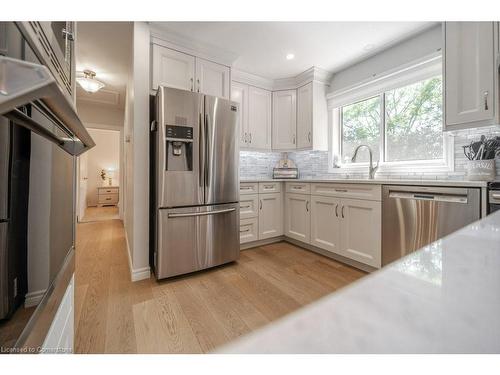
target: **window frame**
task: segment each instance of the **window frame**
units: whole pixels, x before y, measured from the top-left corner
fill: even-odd
[[[342,122],[342,107],[379,96],[380,100],[380,133],[379,152],[380,158],[378,171],[384,173],[406,173],[439,172],[454,172],[454,143],[453,136],[443,131],[443,159],[438,159],[399,161],[384,161],[387,154],[385,114],[385,98],[386,92],[414,84],[441,75],[441,59],[440,55],[428,59],[395,72],[391,72],[370,82],[366,82],[356,87],[350,88],[341,93],[333,93],[329,95],[329,117],[330,121],[329,128],[329,173],[366,173],[369,162],[351,163],[344,163],[342,159],[342,145],[343,141]],[[442,115],[444,127],[444,105]],[[373,160],[375,165],[377,160]]]

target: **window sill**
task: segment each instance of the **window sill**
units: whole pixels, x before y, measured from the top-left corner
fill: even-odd
[[[448,164],[443,161],[435,162],[418,162],[396,163],[384,163],[379,166],[376,173],[388,174],[393,173],[437,173],[454,172],[453,163]],[[329,165],[328,172],[332,174],[363,173],[368,173],[368,163],[360,163],[355,165],[349,164],[342,164],[338,166]]]

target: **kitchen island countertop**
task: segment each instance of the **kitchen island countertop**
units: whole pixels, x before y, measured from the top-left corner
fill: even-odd
[[[468,226],[371,274],[343,289],[327,296],[271,324],[220,349],[220,353],[500,353],[500,211]]]

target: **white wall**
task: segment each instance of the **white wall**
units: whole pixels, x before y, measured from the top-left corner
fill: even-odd
[[[335,92],[361,83],[374,78],[381,74],[430,55],[441,49],[442,45],[442,34],[441,25],[439,24],[390,48],[334,74],[330,86],[329,92]]]
[[[133,52],[131,58],[131,69],[127,92],[125,115],[125,143],[124,147],[125,161],[125,211],[124,215],[131,267],[132,279],[136,281],[150,276],[149,257],[149,107],[150,63],[150,33],[149,26],[143,22],[135,22],[133,34]]]
[[[88,181],[86,201],[88,206],[96,206],[98,202],[97,193],[97,188],[104,185],[108,187],[108,179],[105,181],[102,180],[100,174],[102,169],[113,169],[116,171],[112,182],[114,186],[119,185],[120,177],[120,132],[114,130],[88,129],[89,133],[97,145],[87,152],[87,173]]]
[[[80,118],[84,123],[91,123],[106,124],[112,126],[116,126],[123,127],[124,119],[124,109],[117,107],[112,107],[100,104],[96,104],[77,99],[77,111]]]

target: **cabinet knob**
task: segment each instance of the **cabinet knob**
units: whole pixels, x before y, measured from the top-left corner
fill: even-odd
[[[192,82],[194,82],[193,78],[190,78],[191,87],[190,91],[193,91],[194,89],[194,83]]]
[[[200,81],[201,80],[197,79],[197,84],[198,88],[197,86],[197,91],[199,94],[200,90]]]
[[[252,143],[252,133],[249,133],[249,143]]]
[[[487,91],[485,91],[483,95],[484,95],[484,109],[487,110],[489,109],[488,102],[488,98],[489,92]]]

